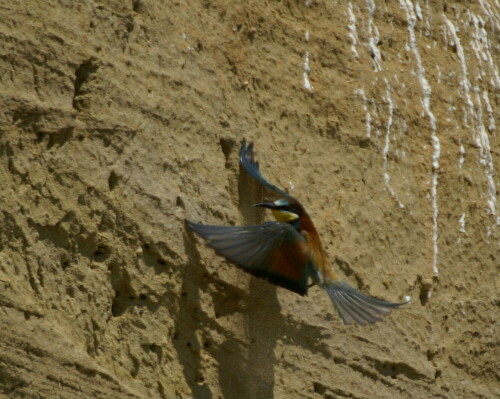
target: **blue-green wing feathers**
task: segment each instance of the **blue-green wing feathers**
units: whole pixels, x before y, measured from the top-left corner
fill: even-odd
[[[277,187],[270,183],[264,178],[260,172],[258,162],[254,158],[253,143],[247,144],[244,139],[241,144],[240,153],[240,162],[243,168],[255,179],[261,184],[268,189],[274,191],[282,196],[290,198],[290,195],[283,190]]]
[[[307,294],[309,255],[304,237],[288,224],[276,222],[267,222],[263,224],[254,226],[217,226],[198,224],[186,220],[188,227],[206,240],[208,246],[214,249],[217,253],[246,271],[255,276],[267,279],[268,281],[302,295]]]

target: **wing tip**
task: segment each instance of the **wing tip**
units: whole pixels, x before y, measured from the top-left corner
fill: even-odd
[[[240,154],[240,162],[245,166],[253,167],[257,169],[258,170],[259,169],[258,162],[255,161],[254,153],[253,148],[254,150],[254,143],[252,142],[247,142],[245,138],[241,141]]]
[[[195,231],[196,231],[197,226],[201,225],[200,224],[193,222],[185,218],[184,221],[185,224],[190,230]]]
[[[239,152],[240,158],[241,159],[242,159],[246,153],[247,147],[247,143],[245,138],[243,138],[242,142],[241,140],[240,154]]]
[[[375,323],[383,320],[381,316],[387,316],[395,309],[399,309],[399,307],[410,302],[408,301],[398,303],[381,300],[364,294],[358,291],[343,281],[338,281],[324,287],[331,299],[344,324],[348,325],[356,323],[362,326]]]

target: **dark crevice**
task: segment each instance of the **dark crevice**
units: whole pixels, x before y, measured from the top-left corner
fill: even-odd
[[[152,267],[156,275],[157,274],[168,273],[172,273],[175,267],[175,261],[178,257],[177,254],[164,245],[160,243],[156,244],[144,244],[142,254],[144,262],[147,266]]]
[[[379,361],[381,360],[371,358],[369,360],[373,365],[379,374],[396,379],[399,375],[403,375],[412,380],[420,380],[429,381],[429,378],[424,374],[420,372],[408,364],[400,362],[396,363],[392,362]]]
[[[61,147],[74,136],[73,135],[74,128],[72,127],[61,128],[58,132],[49,134],[48,133],[49,137],[47,145],[47,148],[50,149],[54,147]]]
[[[110,192],[111,191],[113,191],[117,185],[119,181],[119,176],[115,171],[111,171],[110,175],[108,179],[108,184]]]
[[[101,244],[97,247],[97,248],[93,255],[96,262],[103,262],[108,259],[111,253],[110,249],[105,245]]]
[[[236,140],[233,138],[221,138],[220,141],[220,145],[223,153],[225,157],[226,164],[225,165],[228,170],[231,166],[231,155],[236,145]]]
[[[185,209],[185,204],[181,196],[177,196],[176,199],[176,206],[182,209]]]
[[[140,13],[143,7],[142,1],[140,0],[133,0],[132,3],[132,8],[134,12],[139,13]]]
[[[140,362],[135,356],[131,355],[130,355],[133,365],[132,369],[131,369],[130,373],[133,378],[136,378],[139,372],[140,366]]]
[[[419,298],[421,305],[423,306],[427,304],[429,300],[431,291],[432,289],[432,281],[429,279],[425,279],[421,277],[423,276],[418,276],[417,282],[420,287]]]
[[[314,382],[313,384],[313,388],[314,392],[319,394],[322,395],[326,392],[326,387],[323,385],[317,382]]]
[[[78,97],[85,93],[84,87],[85,83],[89,80],[92,75],[96,73],[100,66],[97,63],[97,58],[91,57],[83,62],[75,71],[74,91],[73,100],[73,108],[80,110],[82,109],[82,103],[78,99]]]
[[[356,281],[359,288],[361,289],[365,287],[364,281],[363,280],[359,274],[352,268],[349,262],[337,256],[336,256],[334,261],[347,277],[354,277]]]
[[[115,294],[111,306],[111,312],[113,317],[119,317],[126,313],[129,309],[133,308],[140,309],[140,312],[146,311],[153,313],[157,311],[163,303],[161,301],[155,301],[150,297],[152,297],[151,293],[139,293],[132,286],[132,280],[126,268],[122,265],[115,262],[110,262],[108,269],[110,273],[110,282]]]

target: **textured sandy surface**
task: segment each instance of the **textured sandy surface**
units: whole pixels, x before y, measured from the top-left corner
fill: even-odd
[[[499,398],[499,368],[500,138],[500,7],[498,0],[452,1],[212,1],[53,1],[11,0],[0,6],[0,393],[8,398],[310,398]],[[211,224],[239,224],[263,221],[263,215],[249,208],[263,196],[238,167],[237,155],[240,139],[254,140],[264,175],[299,198],[313,217],[331,261],[346,281],[363,291],[394,301],[411,294],[412,304],[378,324],[364,328],[342,325],[325,293],[315,286],[305,298],[251,277],[221,260],[184,229],[184,218]]]

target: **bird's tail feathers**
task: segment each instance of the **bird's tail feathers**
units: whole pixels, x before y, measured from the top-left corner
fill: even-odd
[[[331,298],[334,306],[345,324],[351,324],[356,323],[360,325],[365,325],[374,323],[382,320],[380,316],[388,315],[393,309],[397,309],[402,305],[409,303],[407,302],[395,303],[375,298],[360,292],[341,280],[338,280],[323,287]]]

